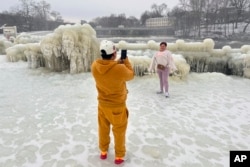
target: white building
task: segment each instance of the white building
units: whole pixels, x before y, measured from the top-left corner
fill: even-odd
[[[17,33],[17,29],[16,26],[12,26],[6,27],[5,26],[1,29],[3,29],[4,38],[5,36],[9,41],[10,37],[16,37]]]
[[[159,17],[155,18],[150,18],[146,20],[146,27],[161,27],[170,26],[171,24],[171,22],[170,22],[168,17]]]

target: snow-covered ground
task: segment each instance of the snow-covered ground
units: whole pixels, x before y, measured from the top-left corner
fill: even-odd
[[[127,134],[127,148],[130,159],[122,166],[129,167],[229,167],[229,150],[250,150],[250,79],[228,76],[218,73],[189,73],[187,80],[178,80],[170,79],[170,99],[155,93],[158,89],[158,79],[156,75],[149,75],[138,77],[128,83],[129,93],[127,103],[130,113]],[[97,125],[97,94],[94,81],[90,73],[85,73],[73,75],[66,73],[58,73],[50,72],[43,68],[32,70],[27,68],[27,62],[6,63],[6,56],[0,54],[0,167],[103,167],[118,166],[113,163],[114,158],[113,139],[107,160],[99,160]]]

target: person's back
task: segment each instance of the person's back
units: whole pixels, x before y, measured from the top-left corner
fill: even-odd
[[[118,164],[123,163],[126,159],[126,150],[125,143],[127,124],[128,116],[129,114],[126,105],[127,94],[126,81],[133,79],[134,73],[131,65],[128,58],[119,61],[115,61],[116,57],[116,50],[113,42],[104,40],[101,44],[100,49],[102,55],[102,59],[94,61],[91,67],[91,71],[96,83],[96,87],[98,92],[98,115],[99,137],[99,148],[101,151],[100,159],[107,159],[107,153],[109,148],[110,140],[110,128],[111,124],[114,137],[115,149],[115,163]]]
[[[125,103],[127,95],[126,81],[132,80],[134,76],[132,68],[128,60],[126,59],[123,64],[119,64],[117,61],[113,60],[107,60],[99,59],[92,64],[92,73],[95,79],[98,92],[98,97],[99,103],[101,103],[105,105],[118,106]]]

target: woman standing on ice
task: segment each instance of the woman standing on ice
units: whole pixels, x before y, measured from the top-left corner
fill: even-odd
[[[117,61],[115,60],[117,55],[116,49],[114,43],[110,41],[105,40],[101,42],[100,48],[102,59],[99,59],[93,62],[91,69],[93,75],[96,83],[96,87],[98,92],[98,117],[99,139],[99,147],[101,151],[100,159],[107,159],[107,153],[109,148],[110,140],[110,128],[111,124],[114,137],[115,151],[115,164],[121,164],[127,159],[125,155],[126,153],[125,141],[128,118],[129,113],[126,104],[127,94],[126,81],[132,80],[134,77],[134,73],[131,65],[128,58],[121,60]]]
[[[176,66],[174,64],[173,58],[171,52],[167,50],[167,43],[165,42],[161,42],[159,51],[153,56],[149,69],[149,71],[151,71],[156,68],[157,68],[157,72],[159,77],[160,83],[160,91],[157,92],[157,94],[161,94],[164,93],[164,88],[165,90],[165,96],[168,97],[169,97],[169,88],[168,79],[170,71],[174,71],[176,70]]]

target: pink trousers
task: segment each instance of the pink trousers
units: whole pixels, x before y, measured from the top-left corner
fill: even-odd
[[[167,68],[164,70],[157,69],[158,77],[159,75],[160,85],[160,90],[163,92],[164,91],[163,88],[165,89],[165,92],[168,92],[169,86],[168,81],[169,73],[169,69]]]

